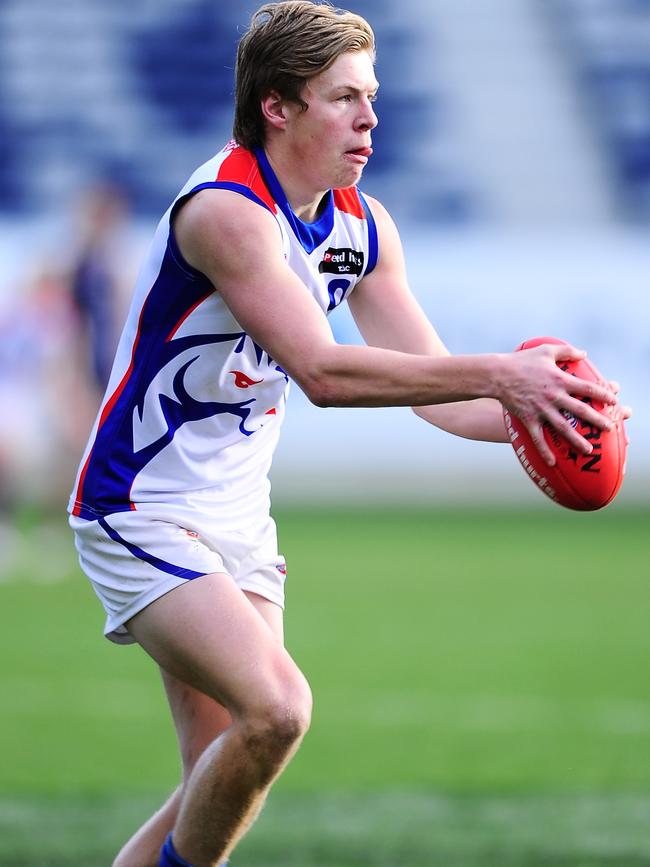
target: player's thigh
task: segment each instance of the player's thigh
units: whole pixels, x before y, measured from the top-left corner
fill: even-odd
[[[284,611],[278,604],[256,593],[248,591],[243,591],[246,597],[267,624],[279,642],[284,646]]]
[[[276,711],[288,706],[299,716],[309,714],[311,698],[305,679],[278,639],[277,633],[228,575],[216,573],[189,581],[156,600],[128,622],[128,630],[167,673],[225,706],[233,717]],[[267,610],[260,601],[257,606]]]
[[[217,738],[231,723],[231,717],[226,708],[203,692],[183,682],[161,668],[161,674],[177,735],[181,756],[184,778],[188,776],[199,757],[209,744]],[[279,642],[283,643],[283,611],[278,605],[257,594],[245,592],[248,599],[269,626]]]

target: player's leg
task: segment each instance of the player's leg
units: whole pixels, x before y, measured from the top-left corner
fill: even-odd
[[[223,707],[203,693],[185,684],[161,669],[161,674],[177,735],[182,762],[183,780],[164,805],[127,841],[114,862],[113,867],[158,867],[160,852],[165,840],[175,824],[185,783],[203,750],[227,728],[231,721],[230,716]],[[269,625],[279,641],[283,642],[283,612],[279,606],[256,594],[246,593],[250,601]]]
[[[165,839],[172,829],[177,817],[182,793],[182,786],[179,785],[159,810],[146,821],[124,845],[113,862],[112,867],[158,867],[160,858],[160,851]]]
[[[178,737],[184,779],[164,804],[125,844],[114,861],[113,867],[158,867],[162,845],[176,822],[185,783],[199,755],[230,723],[230,716],[224,708],[204,694],[178,681],[165,672],[161,672]]]
[[[199,867],[212,867],[224,860],[260,810],[269,787],[298,747],[308,724],[312,701],[307,683],[272,628],[226,574],[213,574],[189,582],[152,603],[127,623],[131,634],[169,674],[228,707],[233,724],[204,750],[188,779],[174,831],[174,845],[182,858]]]

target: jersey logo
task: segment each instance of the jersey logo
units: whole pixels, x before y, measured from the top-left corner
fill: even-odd
[[[141,453],[146,449],[151,450],[151,458],[165,447],[173,438],[177,430],[187,422],[203,420],[221,414],[231,414],[239,419],[239,430],[244,436],[249,436],[256,431],[245,428],[245,424],[252,410],[250,405],[256,402],[254,398],[238,403],[196,400],[187,390],[185,379],[188,370],[201,356],[197,355],[182,364],[173,377],[170,388],[163,390],[156,390],[155,382],[136,405],[133,411],[133,454]],[[162,415],[152,412],[156,401],[162,411]],[[178,358],[170,363],[177,364]]]
[[[353,274],[358,276],[362,273],[365,259],[363,252],[354,250],[350,248],[333,248],[329,247],[324,253],[323,258],[318,267],[319,273],[340,274]]]
[[[240,370],[232,370],[228,372],[233,374],[235,378],[234,383],[236,387],[243,389],[249,388],[254,385],[262,383],[264,379],[254,380]]]

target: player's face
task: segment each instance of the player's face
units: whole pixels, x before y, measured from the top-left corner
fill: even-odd
[[[287,132],[296,168],[316,190],[349,187],[358,182],[371,154],[371,132],[378,122],[372,106],[378,87],[371,57],[365,50],[344,53],[326,70],[309,81],[305,86],[301,95],[308,108],[305,112],[294,106],[290,111],[290,121]]]

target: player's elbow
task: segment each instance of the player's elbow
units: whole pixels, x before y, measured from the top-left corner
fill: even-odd
[[[341,347],[334,344],[328,346],[322,351],[313,351],[308,359],[303,358],[299,371],[294,369],[294,377],[301,388],[312,403],[320,408],[358,406],[366,406],[372,390],[368,388],[364,368],[354,357],[350,358],[350,347]]]
[[[310,363],[302,365],[298,375],[295,379],[311,403],[320,408],[340,406],[345,404],[345,378],[327,355],[310,359]]]
[[[311,375],[305,376],[300,384],[302,389],[311,403],[320,408],[332,407],[337,405],[337,388],[335,383],[332,378],[322,371],[314,371]]]

